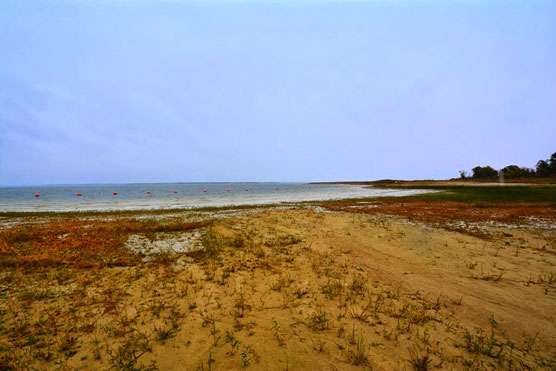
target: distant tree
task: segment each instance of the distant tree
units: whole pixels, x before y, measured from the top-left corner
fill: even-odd
[[[504,177],[508,178],[517,177],[516,175],[519,174],[520,170],[520,167],[516,165],[510,165],[501,169],[502,174],[503,172]]]
[[[503,179],[518,178],[518,179],[530,177],[556,177],[556,151],[546,160],[539,160],[536,165],[535,169],[528,168],[515,165],[509,165],[497,171],[490,166],[477,166],[472,169],[472,174],[471,178],[476,179],[491,179],[498,178]],[[460,179],[468,178],[469,176],[464,170],[460,170]]]
[[[535,175],[535,173],[533,169],[526,168],[522,168],[516,165],[509,165],[500,170],[505,178],[522,178],[531,177]]]
[[[550,166],[548,162],[544,160],[539,160],[536,165],[536,175],[539,177],[545,177],[550,176]]]
[[[555,163],[556,163],[556,152],[552,154],[549,160],[549,161],[551,165]]]
[[[477,166],[472,169],[473,175],[471,176],[475,179],[483,179],[494,178],[498,177],[498,172],[490,166],[486,166],[482,167],[481,166]]]
[[[549,167],[549,176],[555,176],[556,174],[556,152],[554,153],[553,153],[548,161]]]

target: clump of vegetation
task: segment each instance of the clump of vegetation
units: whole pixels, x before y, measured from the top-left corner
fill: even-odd
[[[142,234],[153,240],[156,233],[167,232],[185,231],[203,227],[206,222],[186,223],[180,220],[169,220],[164,221],[150,220],[142,221],[125,219],[110,221],[89,221],[85,222],[65,220],[41,223],[17,225],[0,231],[0,266],[27,267],[42,267],[69,266],[78,268],[120,266],[131,266],[136,264],[141,260],[140,256],[125,247],[125,243],[131,234]]]
[[[433,360],[430,354],[429,348],[427,348],[426,351],[422,351],[419,349],[414,349],[410,350],[410,359],[409,361],[415,371],[425,371],[433,369],[432,364]]]
[[[408,187],[411,188],[424,188],[442,191],[444,192],[415,195],[410,196],[404,199],[427,201],[446,201],[472,203],[484,202],[485,203],[494,203],[539,202],[545,203],[552,202],[556,202],[556,187],[552,186],[514,186],[510,187],[498,186],[487,187],[479,186],[425,186],[421,187]]]
[[[556,176],[556,152],[551,155],[550,159],[544,160],[539,160],[536,165],[536,169],[534,169],[512,165],[507,166],[499,170],[496,170],[490,166],[477,166],[472,169],[472,175],[469,177],[476,180],[495,179],[499,178],[510,179],[522,179],[538,177],[552,177]],[[460,173],[460,178],[463,179],[469,178],[466,172],[462,170]]]
[[[329,329],[329,322],[326,311],[319,307],[315,312],[310,315],[307,320],[307,326],[314,331],[323,331]]]
[[[367,344],[362,336],[360,336],[352,348],[348,349],[346,357],[349,362],[354,365],[359,366],[369,366],[368,352],[369,354],[369,345]]]
[[[463,336],[465,340],[465,348],[472,354],[486,356],[496,360],[500,366],[504,366],[506,364],[510,364],[514,361],[510,357],[515,345],[507,339],[501,339],[497,334],[498,323],[493,316],[490,320],[490,332],[482,331],[474,335],[467,331]]]

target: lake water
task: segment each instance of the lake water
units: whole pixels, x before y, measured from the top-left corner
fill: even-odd
[[[9,187],[0,187],[0,211],[74,211],[97,210],[126,210],[191,208],[209,206],[241,205],[324,200],[351,198],[390,196],[403,196],[417,193],[428,192],[421,190],[371,189],[356,185],[318,185],[302,183],[172,183],[155,184],[72,185]],[[40,198],[34,195],[40,193]]]

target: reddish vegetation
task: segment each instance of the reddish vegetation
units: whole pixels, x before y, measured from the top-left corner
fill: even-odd
[[[516,223],[522,223],[527,222],[526,218],[537,218],[556,223],[556,208],[553,204],[533,203],[515,203],[507,204],[487,203],[477,204],[449,201],[442,202],[438,201],[433,202],[425,201],[405,201],[389,200],[351,205],[340,205],[328,207],[333,210],[366,213],[378,213],[403,216],[417,220],[427,222],[465,221],[469,222],[490,221]]]
[[[179,231],[198,228],[202,223],[184,223],[178,220],[174,220],[161,224],[155,221],[139,221],[130,219],[109,221],[53,221],[42,224],[28,224],[16,226],[0,231],[0,266],[50,267],[62,265],[84,268],[88,267],[121,266],[135,265],[141,258],[124,246],[129,234],[136,233],[141,233],[153,239],[153,233],[162,232]]]

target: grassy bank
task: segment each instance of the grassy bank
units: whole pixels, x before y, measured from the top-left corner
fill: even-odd
[[[475,202],[511,203],[516,202],[535,202],[556,203],[556,187],[552,186],[490,186],[486,187],[482,186],[430,186],[432,185],[422,186],[419,185],[398,187],[394,185],[380,186],[378,188],[428,189],[435,190],[440,192],[407,196],[402,198],[405,200],[436,201]]]

